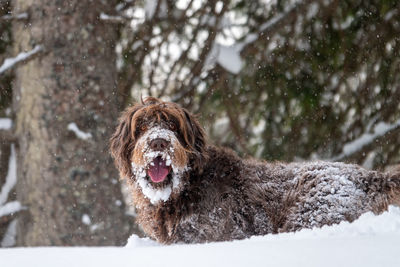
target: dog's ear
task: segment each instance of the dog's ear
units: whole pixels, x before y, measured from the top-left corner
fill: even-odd
[[[193,167],[196,168],[200,168],[204,163],[208,157],[207,154],[206,148],[207,142],[207,138],[205,132],[196,118],[190,112],[185,109],[183,109],[185,114],[186,119],[187,127],[189,134],[192,138],[190,138],[192,142],[191,147],[192,145],[194,155],[193,160],[194,158]]]
[[[132,154],[134,147],[134,142],[135,142],[132,129],[132,117],[142,106],[140,103],[132,107],[128,107],[121,115],[119,119],[119,123],[115,131],[110,140],[110,146],[111,154],[119,171],[122,178],[127,178],[132,176],[131,166],[131,162],[130,158]]]

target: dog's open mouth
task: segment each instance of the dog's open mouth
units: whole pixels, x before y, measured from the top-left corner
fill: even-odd
[[[164,181],[170,172],[171,170],[171,166],[167,166],[170,164],[167,165],[167,161],[160,156],[157,156],[149,165],[148,170],[147,168],[147,173],[151,180],[155,183],[160,183]]]

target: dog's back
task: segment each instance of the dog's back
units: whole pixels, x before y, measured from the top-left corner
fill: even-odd
[[[212,160],[206,165],[202,174],[191,178],[192,186],[187,193],[191,195],[194,191],[200,194],[195,210],[184,218],[178,227],[179,239],[183,238],[185,242],[200,242],[217,241],[246,238],[253,235],[262,235],[272,233],[296,231],[305,228],[319,227],[356,219],[362,214],[369,211],[380,213],[386,210],[389,204],[399,204],[400,177],[398,172],[384,173],[366,170],[356,165],[326,162],[293,163],[287,164],[278,162],[274,163],[252,160],[244,161],[228,150],[211,147],[210,154]]]
[[[372,211],[377,214],[387,210],[388,205],[398,203],[398,199],[400,186],[400,176],[395,173],[383,173],[375,171],[369,171],[355,165],[341,163],[321,162],[312,162],[310,163],[293,163],[287,165],[288,172],[292,172],[293,182],[293,188],[287,194],[292,196],[287,206],[292,206],[288,210],[285,224],[280,228],[279,232],[295,231],[304,228],[320,227],[324,225],[331,225],[345,220],[350,222],[356,219],[365,212]]]

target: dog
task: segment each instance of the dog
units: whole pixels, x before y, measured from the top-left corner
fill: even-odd
[[[297,231],[301,229],[336,224],[342,221],[353,221],[365,212],[372,211],[377,214],[387,210],[389,204],[400,204],[400,172],[385,173],[366,170],[356,165],[328,162],[291,163],[269,162],[252,159],[242,159],[231,150],[210,145],[203,130],[195,116],[177,104],[149,97],[143,101],[126,109],[122,114],[115,132],[110,141],[110,149],[121,177],[128,182],[137,212],[138,223],[146,234],[160,243],[199,243],[242,239],[253,236]]]

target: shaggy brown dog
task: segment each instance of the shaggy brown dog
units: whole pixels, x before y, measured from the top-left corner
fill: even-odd
[[[198,122],[188,111],[173,103],[163,102],[154,98],[148,98],[142,103],[128,108],[121,116],[119,125],[111,140],[111,151],[122,178],[127,179],[131,187],[134,203],[137,209],[139,223],[147,235],[163,243],[174,243],[179,242],[192,243],[241,239],[256,235],[294,231],[302,229],[334,224],[344,220],[353,221],[363,213],[369,211],[379,213],[387,209],[389,204],[399,203],[400,181],[400,173],[383,173],[365,170],[358,166],[339,163],[322,162],[302,163],[271,163],[263,161],[243,160],[230,150],[207,145],[205,134]]]

